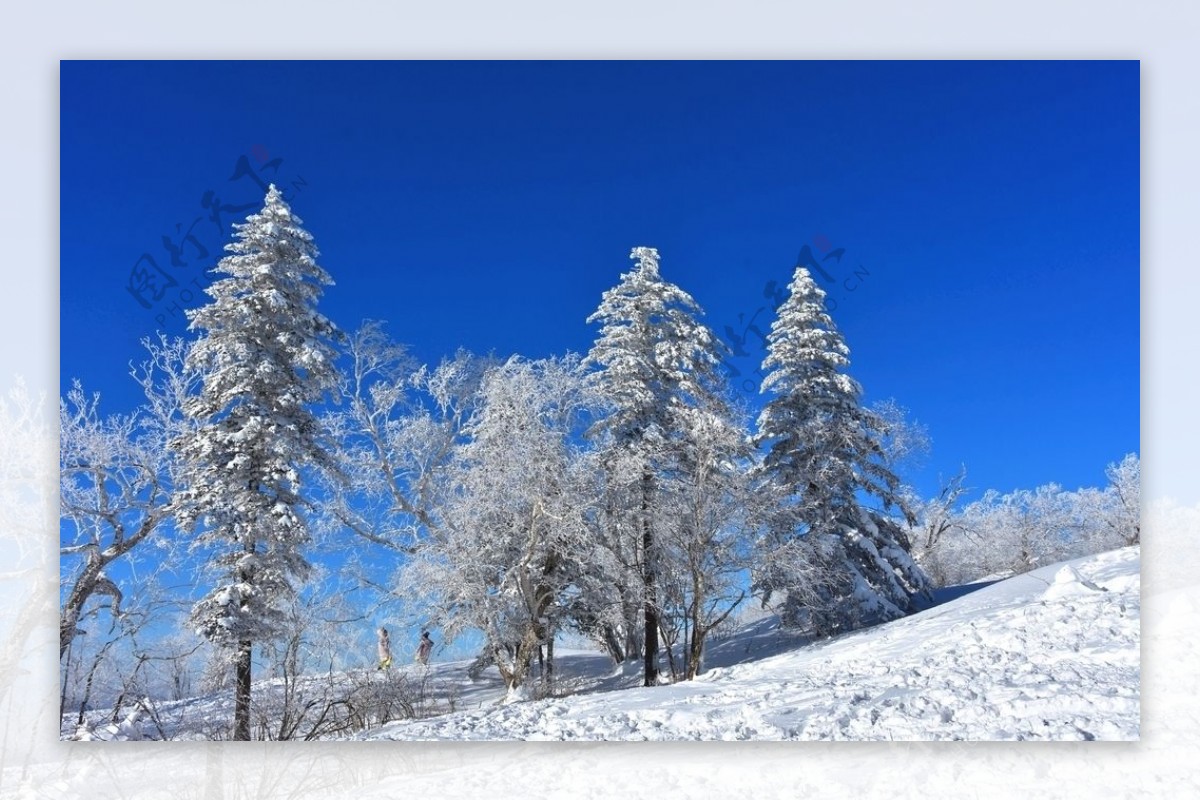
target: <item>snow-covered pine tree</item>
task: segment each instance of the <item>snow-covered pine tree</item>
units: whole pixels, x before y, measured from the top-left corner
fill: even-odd
[[[767,448],[758,471],[765,492],[777,492],[784,502],[766,525],[757,584],[766,594],[786,594],[782,609],[786,624],[812,623],[819,631],[829,632],[902,616],[912,609],[912,598],[928,589],[928,580],[909,554],[909,543],[902,527],[885,512],[893,507],[906,514],[899,481],[892,471],[882,446],[883,420],[860,404],[861,386],[846,373],[850,351],[825,309],[824,294],[804,267],[798,267],[769,334],[762,392],[770,396],[758,420],[758,442]],[[880,508],[865,506],[873,500]]]
[[[302,552],[310,533],[303,513],[302,478],[305,468],[331,462],[314,407],[338,390],[334,343],[341,336],[333,324],[315,309],[324,287],[334,282],[316,262],[317,248],[278,190],[271,185],[262,210],[235,227],[235,237],[214,272],[224,275],[207,289],[211,303],[188,313],[191,329],[203,332],[188,354],[188,366],[202,373],[202,388],[185,406],[196,428],[171,443],[183,464],[176,497],[178,521],[185,529],[199,529],[199,542],[210,547],[209,568],[219,576],[217,586],[192,608],[192,621],[200,634],[233,654],[236,674],[234,739],[250,739],[251,645],[277,633],[286,618],[281,606],[294,594],[293,582],[304,577],[310,568]]]
[[[585,362],[597,369],[592,380],[612,410],[593,429],[593,435],[609,443],[621,457],[633,457],[640,465],[636,491],[637,509],[619,511],[633,514],[639,539],[634,545],[640,570],[641,603],[644,626],[644,683],[650,687],[658,680],[659,605],[657,590],[661,553],[653,526],[657,476],[669,468],[681,409],[702,404],[713,397],[713,380],[720,363],[722,344],[698,318],[704,313],[689,294],[660,276],[658,251],[650,247],[636,247],[630,254],[638,266],[621,276],[618,285],[603,294],[601,304],[587,321],[601,324],[600,334]]]

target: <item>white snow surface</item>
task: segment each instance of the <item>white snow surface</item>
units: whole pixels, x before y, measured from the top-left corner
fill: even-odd
[[[708,670],[696,681],[643,689],[635,672],[613,675],[607,658],[577,651],[560,657],[562,676],[580,689],[570,696],[510,704],[499,703],[501,688],[493,689],[497,701],[434,718],[393,723],[356,735],[364,740],[1137,740],[1140,732],[1140,548],[1134,547],[1063,563],[1005,580],[906,618],[823,642],[800,646],[769,619],[751,625],[710,649]],[[465,665],[447,664],[441,670],[458,673]]]
[[[1140,547],[1133,547],[1055,565],[993,583],[911,616],[879,626],[814,643],[779,628],[777,618],[767,617],[742,627],[709,647],[706,671],[695,681],[641,688],[640,663],[619,669],[600,652],[558,649],[556,694],[541,700],[509,700],[494,667],[472,681],[465,661],[400,666],[386,673],[363,669],[335,677],[345,684],[401,681],[426,687],[425,711],[455,710],[440,715],[373,725],[344,738],[361,741],[434,740],[707,741],[758,740],[1042,741],[1137,740],[1140,736]],[[227,736],[232,714],[231,691],[198,698],[151,704],[110,724],[111,711],[91,712],[89,726],[76,731],[72,715],[63,720],[63,736],[89,740],[202,739]],[[279,679],[257,682],[255,699],[280,691]]]

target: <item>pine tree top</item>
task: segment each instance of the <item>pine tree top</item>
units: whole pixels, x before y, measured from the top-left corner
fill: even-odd
[[[600,307],[586,321],[602,323],[600,333],[584,363],[598,369],[593,378],[601,393],[613,403],[615,411],[602,426],[611,430],[624,440],[663,437],[672,427],[669,418],[682,405],[712,396],[718,382],[716,373],[724,346],[699,319],[704,312],[690,294],[660,276],[658,250],[650,247],[634,247],[630,254],[637,267],[621,275],[619,284],[603,293]]]
[[[760,391],[786,394],[809,384],[814,391],[825,388],[830,396],[841,395],[856,400],[861,394],[861,387],[844,372],[850,365],[850,350],[825,307],[826,293],[819,287],[806,268],[798,266],[789,287],[790,295],[779,308],[768,337],[768,353],[762,365],[765,376]]]

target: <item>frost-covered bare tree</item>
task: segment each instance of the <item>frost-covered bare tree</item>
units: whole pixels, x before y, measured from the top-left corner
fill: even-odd
[[[593,437],[590,449],[579,455],[579,474],[587,486],[586,493],[596,500],[585,518],[593,545],[591,570],[577,578],[576,595],[571,598],[567,613],[569,624],[601,647],[619,664],[642,656],[644,639],[644,591],[640,552],[641,540],[639,519],[644,461],[636,450],[616,448],[609,436]],[[600,400],[596,399],[597,409],[602,407]]]
[[[1136,453],[1129,453],[1119,462],[1110,464],[1106,470],[1109,485],[1106,491],[1113,498],[1105,522],[1117,541],[1122,545],[1129,546],[1140,544],[1141,490],[1140,459]]]
[[[586,487],[577,464],[578,445],[571,439],[579,430],[588,392],[577,357],[531,361],[514,358],[485,372],[472,415],[463,427],[463,440],[451,464],[450,487],[438,509],[438,525],[432,529],[403,574],[403,584],[432,607],[431,621],[451,638],[471,628],[484,632],[486,657],[498,667],[512,698],[521,694],[535,656],[552,646],[554,634],[562,622],[568,589],[587,565]]]
[[[108,574],[112,565],[150,536],[169,515],[161,451],[134,441],[141,422],[136,415],[104,417],[99,413],[99,396],[87,397],[77,382],[60,403],[61,451],[60,505],[64,529],[60,554],[64,593],[60,613],[60,660],[81,629],[84,614],[97,615],[105,608],[115,620],[122,616],[123,592]],[[93,600],[108,599],[106,604],[93,604]]]
[[[777,515],[766,525],[757,584],[766,595],[783,594],[782,615],[789,624],[811,623],[818,631],[829,632],[901,616],[911,610],[914,597],[928,590],[928,579],[911,557],[906,531],[888,512],[894,509],[907,516],[899,480],[892,470],[884,442],[888,430],[886,418],[861,406],[861,386],[847,374],[849,350],[825,309],[824,294],[804,267],[798,267],[770,331],[762,390],[769,398],[758,420],[758,440],[766,449],[758,473],[764,492],[777,492],[786,498]],[[804,569],[789,560],[798,558],[814,561],[820,581],[816,586],[802,582]],[[867,498],[881,508],[864,505]]]
[[[668,471],[673,458],[672,445],[682,409],[699,405],[713,393],[712,378],[716,375],[724,346],[699,319],[704,312],[689,294],[661,277],[657,249],[639,246],[630,253],[637,267],[621,276],[617,285],[603,293],[601,303],[587,322],[601,324],[600,334],[587,356],[587,363],[595,369],[592,380],[611,410],[592,430],[593,437],[615,449],[612,461],[627,466],[631,460],[640,463],[635,486],[613,486],[617,495],[636,495],[636,501],[628,507],[611,506],[613,529],[608,533],[612,551],[622,551],[639,566],[643,640],[644,682],[647,687],[657,683],[660,619],[659,588],[662,551],[653,513],[659,497],[658,477]],[[634,535],[628,544],[615,543],[617,537]]]
[[[910,489],[908,493],[908,507],[914,511],[915,522],[909,531],[914,556],[936,586],[947,586],[947,576],[942,545],[945,540],[961,532],[961,501],[969,490],[963,486],[966,476],[966,469],[964,465],[955,475],[943,483],[937,496],[928,500],[920,498]]]
[[[432,367],[419,364],[405,346],[391,339],[381,321],[367,321],[347,340],[342,395],[346,402],[326,414],[325,422],[337,444],[334,469],[323,471],[321,513],[318,521],[321,544],[339,552],[337,580],[369,617],[409,604],[415,593],[397,579],[397,573],[439,527],[439,510],[447,491],[449,470],[466,421],[474,405],[482,372],[495,361],[462,351]],[[347,536],[357,546],[347,550]]]
[[[958,525],[957,514],[959,503],[969,489],[963,486],[966,476],[966,466],[945,482],[936,497],[928,501],[910,500],[910,505],[918,514],[919,528],[914,529],[917,535],[914,545],[922,552],[934,551],[943,538]]]
[[[899,474],[904,468],[918,466],[930,451],[931,442],[927,426],[911,418],[909,411],[895,400],[890,398],[871,404],[868,410],[879,442],[882,462],[894,473]],[[907,498],[907,493],[903,488],[901,492]]]
[[[486,654],[498,668],[512,699],[527,694],[526,680],[535,656],[549,652],[543,677],[551,673],[553,638],[562,621],[575,580],[590,568],[590,544],[584,514],[590,504],[585,477],[580,475],[577,442],[589,392],[578,357],[529,361],[516,357],[485,372],[475,408],[463,431],[465,441],[456,451],[451,469],[451,490],[440,506],[438,526],[429,534],[404,572],[404,585],[432,604],[432,620],[451,638],[470,628],[484,632]]]
[[[958,477],[950,482],[937,498],[918,506],[920,515],[914,533],[918,538],[920,559],[941,586],[964,583],[991,576],[1024,572],[1050,563],[1137,544],[1139,535],[1140,496],[1138,455],[1132,453],[1106,470],[1110,484],[1103,488],[1087,487],[1072,491],[1051,483],[1032,490],[1015,490],[1006,494],[992,489],[973,502],[958,506],[965,492]]]
[[[418,364],[404,346],[390,339],[380,321],[367,321],[349,340],[343,392],[346,404],[328,415],[328,424],[338,443],[337,470],[329,475],[326,516],[338,530],[347,530],[390,553],[393,561],[412,551],[435,525],[434,512],[462,425],[470,413],[483,370],[489,361],[462,351],[433,368]]]
[[[306,583],[283,606],[285,620],[274,638],[262,642],[260,652],[267,672],[272,679],[269,697],[255,702],[256,734],[263,739],[274,740],[314,739],[327,731],[339,708],[347,703],[348,689],[336,677],[344,677],[364,656],[357,646],[355,632],[364,629],[367,614],[354,603],[352,589],[339,580],[338,572],[327,565],[316,563]]]
[[[285,604],[310,568],[303,552],[310,538],[304,483],[307,470],[333,467],[329,440],[314,409],[338,391],[334,343],[341,334],[315,307],[331,277],[316,263],[317,248],[278,190],[270,186],[262,210],[235,227],[235,238],[213,272],[223,275],[206,290],[212,301],[188,314],[191,329],[201,332],[186,362],[202,376],[202,388],[184,407],[196,426],[170,443],[181,465],[180,484],[174,496],[176,518],[182,528],[199,530],[198,544],[207,549],[217,585],[193,608],[192,619],[199,633],[231,655],[236,674],[234,739],[250,739],[251,650],[254,643],[276,636],[286,622]]]
[[[129,587],[122,588],[123,579],[113,575],[113,567],[123,563],[126,576],[137,559],[137,578],[144,595],[156,572],[175,563],[168,555],[176,545],[169,539],[157,536],[172,514],[171,499],[174,472],[166,444],[187,426],[181,405],[195,388],[198,376],[184,366],[185,341],[161,337],[143,342],[150,356],[130,373],[142,387],[146,402],[129,414],[102,415],[99,395],[87,395],[77,381],[60,402],[60,490],[62,598],[60,612],[60,659],[65,655],[85,619],[105,611],[119,621]]]
[[[963,527],[974,543],[978,568],[994,572],[1023,573],[1040,566],[1065,559],[1072,555],[1070,544],[1078,539],[1079,530],[1072,495],[1054,483],[1031,490],[1019,490],[1003,494],[991,489],[979,500],[967,505],[963,513]]]
[[[685,408],[679,416],[675,467],[660,479],[662,492],[658,510],[658,529],[663,532],[663,581],[666,597],[675,601],[673,605],[664,604],[665,621],[677,620],[686,643],[684,677],[694,679],[703,669],[702,659],[707,638],[737,607],[745,597],[744,575],[749,568],[748,531],[754,499],[750,491],[748,469],[752,454],[745,425],[728,405],[716,404],[701,408]]]

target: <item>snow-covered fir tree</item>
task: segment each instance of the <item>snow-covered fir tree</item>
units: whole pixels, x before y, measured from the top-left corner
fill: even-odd
[[[337,390],[334,344],[340,332],[315,308],[325,286],[333,281],[316,262],[317,248],[276,187],[270,186],[263,209],[235,227],[235,238],[214,271],[221,276],[206,291],[212,302],[189,313],[190,328],[202,333],[188,355],[188,366],[202,374],[202,389],[186,403],[186,413],[196,421],[195,429],[171,443],[183,464],[176,500],[180,525],[199,530],[199,542],[207,547],[218,584],[193,607],[192,620],[200,634],[233,656],[236,674],[234,739],[250,739],[251,645],[277,633],[286,620],[283,608],[310,567],[303,552],[310,535],[304,513],[303,478],[306,468],[330,463],[315,407]]]
[[[587,356],[587,363],[596,368],[593,381],[611,409],[592,431],[598,442],[604,440],[615,451],[611,463],[635,461],[638,470],[613,470],[613,477],[636,482],[624,495],[637,497],[632,509],[616,509],[619,518],[634,517],[634,526],[623,526],[625,536],[632,534],[635,540],[627,547],[613,546],[631,555],[640,573],[639,598],[643,622],[644,683],[648,686],[658,682],[659,615],[658,576],[662,554],[654,523],[658,476],[668,471],[683,409],[702,405],[714,396],[712,380],[718,369],[723,345],[698,318],[704,313],[689,294],[660,276],[658,251],[652,247],[636,247],[630,254],[637,267],[621,276],[618,285],[603,294],[601,304],[587,322],[601,324],[600,335]],[[621,536],[622,520],[613,519],[611,537]],[[634,588],[626,586],[627,597]]]
[[[769,398],[758,420],[758,442],[766,447],[758,472],[764,492],[776,492],[781,500],[779,511],[766,522],[757,582],[766,595],[783,595],[782,616],[789,625],[813,625],[818,631],[829,632],[902,616],[912,609],[912,598],[928,589],[928,579],[910,556],[906,532],[887,510],[904,511],[900,482],[891,469],[883,446],[884,420],[861,405],[861,386],[846,373],[850,351],[825,309],[824,294],[804,267],[798,267],[769,334],[762,390]]]

